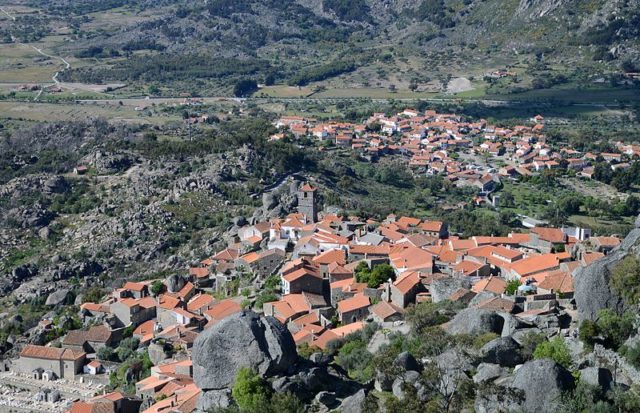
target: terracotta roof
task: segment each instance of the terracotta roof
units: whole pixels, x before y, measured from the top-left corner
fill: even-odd
[[[583,261],[585,265],[589,265],[595,261],[605,256],[603,253],[595,252],[591,252],[593,253],[587,253],[582,256],[582,261]]]
[[[559,267],[561,255],[557,254],[549,254],[545,254],[533,256],[520,260],[512,264],[511,269],[517,274],[522,277],[536,273],[551,270]]]
[[[616,247],[621,243],[620,239],[616,237],[611,237],[601,236],[599,237],[591,237],[590,240],[597,243],[602,246],[612,247]]]
[[[300,189],[301,191],[306,192],[313,192],[317,190],[318,189],[312,186],[308,183],[305,183]]]
[[[124,286],[123,285],[123,289],[132,291],[141,292],[145,287],[146,289],[147,284],[140,282],[126,282]]]
[[[207,307],[214,302],[214,298],[208,294],[198,294],[191,299],[187,304],[187,310],[194,312],[199,310],[205,307]]]
[[[299,269],[289,272],[282,278],[288,282],[292,282],[296,280],[300,279],[306,276],[311,276],[316,278],[321,279],[321,277],[317,269],[313,267],[306,267],[306,266]]]
[[[401,314],[402,310],[398,307],[391,303],[385,301],[381,301],[370,308],[370,312],[378,317],[383,320],[395,314]]]
[[[209,318],[215,321],[219,321],[228,316],[239,312],[242,310],[241,305],[231,299],[227,299],[214,304],[204,313]]]
[[[431,232],[440,232],[441,229],[443,224],[441,221],[425,221],[418,227],[424,231]]]
[[[497,294],[501,294],[505,292],[507,284],[506,281],[498,277],[490,276],[490,277],[482,279],[472,286],[472,291],[478,293],[485,291],[491,292]]]
[[[63,345],[73,345],[80,346],[87,342],[106,343],[111,338],[112,332],[107,326],[103,325],[91,326],[88,330],[73,330],[68,332],[63,341]]]
[[[115,413],[115,405],[112,401],[106,400],[99,400],[101,401],[83,402],[78,402],[74,403],[68,413]]]
[[[566,240],[566,236],[561,229],[556,228],[536,227],[531,229],[531,233],[537,234],[540,239],[553,243],[564,243]]]
[[[197,278],[205,278],[209,276],[209,270],[208,268],[200,267],[191,267],[189,270],[189,274],[194,276]]]
[[[76,360],[85,357],[87,353],[81,352],[77,352],[70,349],[31,345],[26,345],[20,354],[21,357],[54,360]]]
[[[394,287],[398,289],[402,294],[406,294],[413,288],[420,283],[420,273],[413,271],[408,271],[401,275],[397,280],[393,282]]]
[[[313,262],[317,264],[324,264],[337,263],[343,266],[346,262],[345,251],[341,249],[334,249],[325,252],[313,258]]]
[[[389,245],[380,245],[376,246],[370,245],[350,245],[349,250],[350,254],[355,254],[362,255],[366,254],[371,255],[389,255],[390,249]]]
[[[574,291],[573,282],[573,277],[569,273],[565,272],[558,272],[548,276],[541,282],[538,285],[539,288],[555,292],[556,293],[568,293]]]
[[[342,300],[338,302],[338,312],[344,313],[367,307],[370,305],[370,301],[368,297],[363,294],[357,294],[352,297]]]
[[[481,309],[492,310],[497,311],[512,312],[515,306],[514,301],[500,297],[495,297],[488,300],[478,304],[477,308]]]

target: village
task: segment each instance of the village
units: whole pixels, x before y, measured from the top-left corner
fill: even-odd
[[[0,381],[36,394],[32,383],[39,382],[38,395],[26,405],[24,394],[11,396],[9,406],[24,411],[48,411],[130,413],[192,412],[196,409],[201,390],[195,383],[191,350],[198,335],[230,316],[248,309],[276,318],[291,332],[300,355],[326,352],[333,343],[374,323],[385,328],[378,339],[405,328],[404,313],[418,303],[448,300],[474,308],[510,314],[519,319],[575,310],[573,279],[574,271],[600,259],[621,243],[618,237],[592,236],[590,229],[536,227],[498,237],[489,234],[464,239],[450,232],[446,222],[391,215],[380,221],[327,212],[319,203],[319,189],[311,182],[291,181],[288,190],[297,197],[297,213],[242,225],[226,248],[212,252],[210,257],[178,274],[159,279],[127,282],[99,301],[82,303],[79,314],[85,327],[68,332],[63,338],[44,345],[27,345],[9,365]],[[142,355],[142,365],[120,363],[132,355]],[[556,334],[575,334],[568,325],[559,325]],[[42,320],[41,329],[51,328],[52,320]],[[75,392],[69,392],[69,383],[79,383]],[[537,155],[543,149],[529,149]],[[121,360],[114,363],[114,352]]]
[[[274,124],[281,131],[271,136],[272,140],[290,139],[294,140],[311,139],[321,151],[350,150],[356,153],[361,160],[375,162],[386,156],[404,160],[415,175],[440,176],[453,186],[477,188],[477,192],[468,202],[478,206],[498,207],[500,203],[499,185],[505,181],[516,181],[555,170],[566,171],[569,175],[588,180],[595,179],[597,162],[605,163],[612,172],[627,170],[640,154],[640,146],[618,142],[614,142],[615,152],[607,153],[582,152],[563,145],[557,147],[548,143],[545,131],[545,119],[541,114],[531,118],[528,123],[507,128],[489,124],[486,120],[464,121],[462,116],[450,113],[445,114],[430,110],[420,112],[414,109],[406,109],[392,116],[382,113],[374,113],[362,124],[339,122],[320,122],[313,118],[298,116],[282,116]]]

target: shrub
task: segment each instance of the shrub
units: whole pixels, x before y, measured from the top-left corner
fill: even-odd
[[[598,327],[596,323],[590,320],[584,320],[580,326],[579,337],[582,342],[589,347],[593,346],[598,335]]]
[[[519,280],[512,280],[507,283],[506,290],[506,294],[511,295],[515,295],[517,291],[519,286],[521,285]]]
[[[630,364],[637,368],[640,368],[640,342],[635,345],[630,347],[623,346],[620,351]]]
[[[634,331],[634,322],[635,316],[631,312],[627,312],[622,315],[618,315],[611,310],[605,309],[598,312],[597,328],[604,341],[604,345],[609,348],[618,349],[624,342]]]
[[[257,411],[262,407],[268,405],[271,395],[271,390],[260,376],[248,368],[241,368],[237,374],[236,381],[233,387],[232,392],[233,397],[238,405],[242,410],[253,411]]]
[[[633,305],[640,301],[640,260],[633,255],[629,255],[614,267],[612,273],[610,283],[611,287],[621,295],[626,300]]]
[[[563,338],[558,336],[553,339],[539,344],[536,348],[533,354],[535,359],[539,359],[548,358],[553,360],[560,365],[568,369],[571,366],[572,362],[571,356]]]

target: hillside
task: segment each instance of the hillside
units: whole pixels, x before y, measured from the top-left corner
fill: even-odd
[[[487,94],[506,94],[569,84],[587,86],[602,76],[619,81],[612,75],[635,70],[640,57],[638,38],[640,14],[637,0],[603,1],[533,0],[425,0],[421,2],[368,0],[349,1],[337,0],[235,1],[217,0],[204,3],[179,0],[155,2],[137,0],[32,2],[15,0],[16,20],[3,19],[0,29],[7,41],[13,37],[20,41],[45,41],[60,55],[74,57],[71,69],[62,72],[60,80],[92,84],[125,83],[122,94],[145,93],[150,86],[155,94],[176,95],[179,91],[197,95],[230,95],[237,80],[249,78],[265,85],[311,86],[309,92],[327,89],[368,89],[409,90],[413,92],[456,92],[486,90]],[[488,80],[486,75],[500,69],[510,69],[515,75]],[[264,89],[261,93],[283,93],[277,87]],[[458,77],[466,79],[460,86],[450,80]]]

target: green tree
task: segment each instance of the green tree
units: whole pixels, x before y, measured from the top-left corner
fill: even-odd
[[[640,261],[635,255],[628,255],[619,263],[613,269],[610,281],[611,287],[616,291],[631,304],[637,304],[640,300]]]
[[[243,411],[256,412],[263,407],[269,405],[271,394],[271,390],[265,382],[259,375],[255,373],[249,368],[241,368],[237,374],[235,383],[232,389],[232,395],[237,404]]]
[[[388,280],[393,280],[395,277],[395,273],[392,267],[388,264],[380,264],[375,266],[369,275],[369,278],[367,282],[369,288],[376,288]]]
[[[515,295],[520,285],[521,285],[519,280],[512,280],[507,283],[506,290],[506,294],[511,295]]]
[[[593,347],[593,346],[598,335],[598,328],[597,323],[590,320],[584,320],[580,326],[579,335],[580,340],[588,347]]]
[[[540,343],[536,348],[533,354],[535,359],[539,359],[548,358],[553,360],[560,365],[568,369],[571,366],[572,362],[571,356],[563,338],[558,336],[551,340]]]
[[[619,315],[609,309],[605,309],[598,312],[597,328],[604,341],[604,345],[609,348],[618,349],[635,330],[634,325],[635,315],[630,312]]]
[[[237,97],[245,97],[257,90],[257,82],[252,79],[239,79],[234,86],[233,94]]]
[[[156,296],[162,293],[164,289],[164,285],[162,281],[158,280],[155,280],[151,285],[151,289],[150,287],[151,293],[155,296]]]

